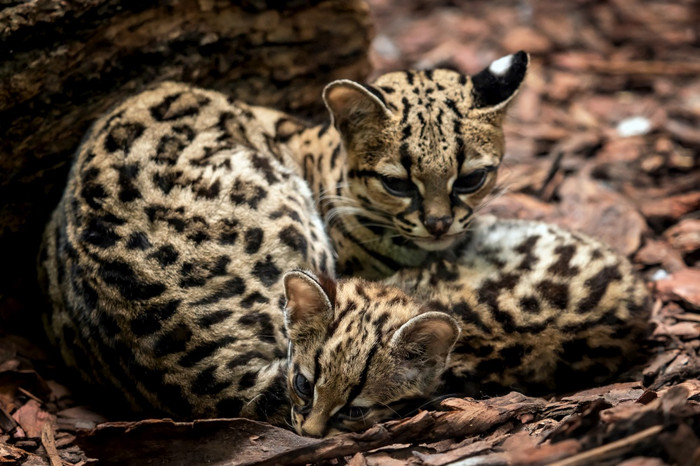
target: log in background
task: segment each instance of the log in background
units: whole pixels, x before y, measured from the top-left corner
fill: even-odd
[[[163,80],[179,80],[222,91],[251,103],[285,109],[307,118],[325,115],[320,97],[323,85],[336,78],[364,79],[369,71],[368,50],[371,31],[368,8],[361,0],[226,1],[216,0],[127,1],[107,0],[34,0],[18,2],[4,0],[0,2],[0,256],[5,266],[0,267],[0,324],[7,326],[36,306],[34,299],[35,256],[42,228],[61,193],[73,153],[92,120],[126,96]]]

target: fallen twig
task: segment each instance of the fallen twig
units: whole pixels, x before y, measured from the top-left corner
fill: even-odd
[[[48,456],[51,466],[63,466],[63,463],[58,453],[55,442],[55,433],[53,428],[50,422],[46,422],[43,426],[41,433],[41,442]]]

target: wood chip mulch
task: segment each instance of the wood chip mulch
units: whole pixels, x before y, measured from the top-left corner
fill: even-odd
[[[369,431],[324,439],[310,439],[261,423],[242,419],[183,422],[153,420],[114,422],[54,380],[62,374],[34,342],[12,334],[0,336],[0,463],[50,466],[87,464],[99,458],[101,464],[264,464],[444,465],[456,462],[466,465],[542,464],[570,465],[617,464],[643,466],[700,464],[700,81],[700,9],[694,0],[531,1],[446,0],[440,1],[370,0],[377,28],[372,52],[376,73],[402,68],[452,67],[472,74],[504,54],[524,49],[533,55],[529,76],[507,120],[507,153],[501,172],[501,191],[484,209],[501,216],[545,220],[601,238],[633,261],[655,296],[647,361],[618,382],[558,397],[533,398],[517,393],[485,400],[451,398],[443,401],[438,409],[373,427]]]

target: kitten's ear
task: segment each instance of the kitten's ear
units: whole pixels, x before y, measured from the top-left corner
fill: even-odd
[[[332,116],[332,122],[342,135],[347,137],[360,126],[380,122],[392,115],[380,91],[371,86],[362,84],[349,80],[344,79],[333,81],[325,87],[323,93],[323,99]]]
[[[443,364],[450,353],[460,334],[460,326],[454,318],[444,312],[430,311],[421,314],[411,319],[400,327],[393,336],[391,342],[392,347],[400,354],[407,359],[431,360]]]
[[[494,61],[486,68],[470,78],[473,84],[472,93],[473,107],[487,111],[497,111],[506,107],[516,94],[524,79],[529,63],[529,56],[526,52],[520,51],[514,54],[503,57]]]
[[[284,275],[284,287],[286,300],[285,313],[285,323],[290,336],[294,339],[306,334],[316,331],[323,332],[332,316],[335,286],[335,282],[328,278],[320,279],[311,273],[304,271],[292,271]],[[324,290],[322,283],[327,287],[334,288],[330,294]]]

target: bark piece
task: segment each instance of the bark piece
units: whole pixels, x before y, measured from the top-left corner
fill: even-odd
[[[687,254],[692,253],[700,249],[700,219],[684,219],[664,232],[664,236],[672,246],[683,254]]]
[[[9,370],[4,372],[0,372],[0,403],[4,404],[6,408],[11,405],[18,395],[21,394],[20,387],[33,394],[43,397],[48,394],[48,388],[45,381],[33,370]]]
[[[680,253],[665,241],[649,239],[647,239],[641,249],[635,254],[634,258],[635,262],[647,265],[660,265],[668,272],[672,273],[680,270],[686,267],[686,266]]]
[[[178,422],[167,420],[148,420],[135,423],[105,423],[90,431],[78,432],[77,443],[89,457],[95,457],[105,464],[147,464],[155,458],[166,463],[175,459],[184,463],[219,462],[223,464],[302,464],[351,455],[385,446],[414,440],[429,441],[485,433],[496,427],[527,413],[537,413],[545,406],[545,400],[532,398],[514,392],[505,396],[482,401],[467,399],[447,399],[441,404],[452,411],[440,412],[422,412],[411,418],[381,424],[360,433],[350,433],[324,439],[315,439],[300,437],[289,431],[258,422],[243,419]]]
[[[556,462],[550,463],[550,466],[582,466],[592,464],[599,464],[607,460],[621,456],[637,449],[639,445],[649,441],[659,434],[664,427],[657,425],[644,430],[624,438],[581,453]]]
[[[133,464],[131,465],[150,464],[157,458],[163,464],[198,464],[210,463],[223,464],[251,464],[274,456],[280,452],[309,445],[318,444],[320,440],[301,437],[289,431],[258,422],[243,419],[211,420],[189,422],[176,422],[169,420],[147,420],[134,423],[105,423],[90,431],[78,432],[77,443],[88,457],[100,459],[100,464],[110,465]]]
[[[694,75],[700,73],[700,63],[696,62],[671,62],[634,60],[626,61],[612,61],[603,59],[591,54],[572,52],[574,53],[560,54],[553,56],[555,64],[563,68],[573,71],[586,71],[606,74],[643,75]]]
[[[667,466],[667,463],[658,458],[644,457],[634,457],[627,460],[620,462],[618,466]]]
[[[491,214],[501,218],[512,218],[538,220],[545,220],[552,216],[555,210],[552,205],[545,203],[530,195],[519,193],[508,193],[495,199],[487,204],[480,212]]]
[[[13,417],[22,428],[29,438],[40,438],[45,424],[53,422],[53,418],[49,413],[42,409],[40,404],[34,400],[30,400],[16,411],[13,415]]]
[[[573,456],[579,452],[582,448],[580,442],[574,439],[568,439],[552,444],[546,444],[520,451],[517,450],[512,452],[510,457],[513,465],[541,465],[550,464],[560,459]]]
[[[582,176],[577,176],[565,180],[560,187],[559,193],[562,199],[558,209],[558,218],[553,219],[556,223],[573,230],[579,230],[591,236],[601,239],[623,255],[630,255],[638,249],[641,243],[641,235],[647,230],[646,221],[631,202],[623,196],[599,183]]]
[[[24,450],[8,444],[4,442],[0,442],[0,463],[17,464],[22,460],[28,457],[29,453]]]
[[[6,433],[10,433],[17,427],[17,423],[13,417],[3,408],[0,405],[0,431]]]
[[[74,407],[62,410],[57,413],[57,423],[64,429],[74,431],[78,429],[90,429],[95,428],[98,424],[103,423],[108,421],[105,417],[83,406],[74,406]]]
[[[692,308],[700,310],[700,270],[690,268],[686,268],[672,274],[668,277],[664,279],[656,281],[655,285],[662,299],[675,300],[679,300],[691,306]]]
[[[58,453],[56,445],[55,436],[55,432],[50,422],[48,422],[43,425],[41,432],[41,441],[44,448],[49,458],[51,466],[62,466],[62,461]]]
[[[700,209],[700,191],[696,191],[683,194],[656,199],[645,200],[639,203],[641,212],[648,218],[662,219],[666,221],[676,221],[690,212]]]
[[[451,449],[444,453],[438,454],[426,454],[415,452],[414,455],[421,460],[422,464],[433,466],[443,466],[464,458],[480,455],[486,452],[491,452],[494,446],[499,442],[503,441],[503,436],[495,437],[492,436],[484,440],[477,441],[465,446]]]
[[[520,50],[526,50],[532,54],[536,54],[548,52],[553,47],[547,36],[531,28],[525,27],[518,27],[509,31],[507,35],[503,38],[502,43],[505,49],[511,52],[516,52]]]

